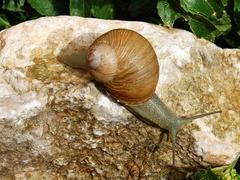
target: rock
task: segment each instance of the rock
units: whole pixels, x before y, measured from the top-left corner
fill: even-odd
[[[209,165],[216,166],[227,164],[234,160],[240,150],[240,49],[222,49],[208,41],[196,38],[193,34],[183,30],[162,28],[164,27],[145,23],[61,16],[57,17],[47,17],[25,22],[0,32],[0,160],[0,177],[23,179],[28,177],[57,178],[78,178],[83,179],[96,178],[133,178],[155,178],[172,176],[175,172],[179,178],[182,174],[183,169]],[[123,107],[116,103],[99,90],[89,74],[85,70],[73,69],[58,61],[57,57],[66,49],[86,49],[97,37],[105,32],[116,28],[127,28],[137,31],[149,40],[156,51],[160,65],[160,77],[156,92],[171,110],[182,116],[189,116],[218,110],[222,110],[222,114],[217,114],[196,120],[192,123],[187,125],[178,133],[177,156],[177,166],[182,170],[176,171],[167,165],[172,163],[171,142],[164,141],[159,143],[161,131],[139,121]]]

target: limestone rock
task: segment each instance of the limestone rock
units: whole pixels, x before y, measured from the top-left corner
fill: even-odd
[[[222,49],[205,40],[196,38],[193,34],[183,30],[173,29],[167,29],[160,26],[139,22],[132,22],[109,20],[103,20],[75,17],[61,16],[57,17],[47,17],[25,22],[0,32],[0,177],[31,178],[39,177],[56,178],[78,178],[82,179],[113,178],[121,179],[126,178],[149,178],[156,179],[174,174],[171,169],[171,142],[164,141],[160,144],[159,142],[161,131],[145,124],[138,120],[124,108],[99,91],[91,77],[86,71],[71,68],[59,62],[57,58],[63,49],[69,48],[86,49],[93,42],[95,38],[107,31],[117,28],[127,28],[137,31],[149,40],[153,46],[157,54],[160,66],[160,78],[156,92],[169,107],[180,116],[189,116],[222,109],[222,113],[196,120],[182,129],[178,134],[177,157],[177,166],[183,169],[209,165],[223,165],[231,162],[240,151],[240,50],[234,49]]]

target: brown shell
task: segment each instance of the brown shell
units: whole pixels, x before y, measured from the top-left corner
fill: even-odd
[[[91,57],[92,53],[92,49],[96,49],[99,45],[101,46],[102,44],[110,46],[114,50],[117,61],[117,70],[115,76],[109,81],[103,83],[108,92],[115,98],[121,102],[129,105],[140,104],[150,99],[153,95],[155,91],[157,84],[159,76],[159,66],[155,52],[148,40],[138,33],[134,31],[126,29],[115,29],[108,32],[97,38],[94,42],[90,47],[89,52],[88,59],[95,59]],[[95,71],[98,69],[94,69],[91,71]],[[94,72],[92,74],[98,76]],[[107,67],[111,69],[111,66]]]

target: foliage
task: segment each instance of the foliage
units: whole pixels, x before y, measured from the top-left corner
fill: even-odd
[[[36,18],[42,16],[70,15],[74,16],[93,17],[105,19],[137,20],[163,25],[170,28],[173,27],[185,29],[191,31],[198,36],[209,40],[223,47],[236,47],[240,48],[240,0],[68,0],[70,1],[62,0],[3,0],[0,3],[0,29],[7,28],[23,21]]]
[[[206,170],[200,170],[194,175],[193,180],[240,180],[240,175],[238,171],[237,173],[236,167],[237,169],[237,164],[239,164],[239,156],[234,162],[227,166],[225,166],[214,168],[209,168]]]
[[[162,20],[164,25],[169,27],[173,27],[175,22],[180,19],[182,19],[186,22],[188,22],[188,26],[192,32],[198,36],[209,40],[214,42],[218,37],[217,42],[223,41],[231,47],[240,47],[240,41],[239,43],[240,35],[240,0],[207,0],[179,0],[175,1],[167,0],[158,0],[157,9],[158,9],[158,13]]]

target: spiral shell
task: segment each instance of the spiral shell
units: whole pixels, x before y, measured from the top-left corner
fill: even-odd
[[[108,32],[97,38],[89,48],[88,57],[87,61],[90,73],[99,81],[101,81],[104,85],[109,94],[121,102],[127,104],[134,105],[140,104],[150,99],[153,95],[155,91],[157,84],[159,76],[159,66],[155,52],[153,48],[146,38],[134,31],[126,29],[115,29]]]

